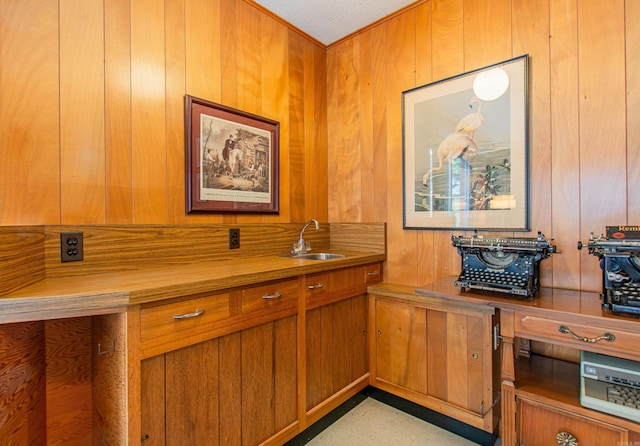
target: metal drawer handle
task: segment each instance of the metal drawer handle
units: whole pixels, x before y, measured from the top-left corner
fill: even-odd
[[[325,286],[324,283],[320,282],[320,283],[314,285],[310,285],[309,284],[308,289],[319,289],[324,287]]]
[[[282,297],[282,293],[278,292],[274,293],[276,294],[267,295],[263,295],[262,298],[263,299],[274,299]]]
[[[579,446],[579,444],[577,438],[575,437],[570,433],[565,431],[562,431],[557,433],[556,437],[557,443],[560,446]]]
[[[204,314],[205,310],[196,310],[195,312],[191,313],[182,314],[178,315],[174,315],[173,318],[178,320],[183,319],[187,319],[196,317],[200,316]]]
[[[377,271],[370,271],[366,273],[370,276],[377,275],[381,274],[380,273],[380,272],[376,270]]]
[[[559,331],[564,334],[570,334],[576,339],[583,342],[591,343],[595,343],[602,340],[609,342],[613,342],[617,338],[613,334],[606,332],[599,336],[595,338],[588,338],[577,335],[566,326],[564,325],[559,326]]]

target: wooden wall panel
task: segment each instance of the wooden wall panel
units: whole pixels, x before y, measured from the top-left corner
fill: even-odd
[[[289,81],[289,152],[288,161],[280,164],[288,167],[288,173],[295,172],[295,175],[288,174],[288,178],[281,178],[281,184],[288,181],[289,198],[290,202],[306,202],[305,194],[308,174],[312,171],[306,169],[306,159],[307,155],[305,135],[305,118],[306,112],[304,94],[305,96],[305,64],[303,47],[304,39],[290,31],[288,54],[289,60],[289,71],[288,75]],[[292,221],[306,221],[306,206],[294,207],[288,211]]]
[[[288,40],[289,30],[279,22],[266,15],[262,15],[260,20],[261,36],[260,58],[261,62],[261,115],[280,122],[280,134],[290,135],[290,107],[288,90],[299,87],[290,85],[289,70]],[[290,176],[297,175],[297,171],[289,164],[291,150],[298,156],[300,147],[291,147],[289,138],[280,139],[279,155],[280,214],[289,217],[292,204],[296,202],[291,195],[290,182]],[[250,217],[243,217],[239,221],[272,222],[280,222],[284,220],[280,215],[271,214],[264,216],[257,215]]]
[[[186,23],[184,17],[190,15],[185,11],[191,3],[187,4],[183,0],[166,2],[166,29],[171,32],[165,36],[166,66],[165,72],[166,78],[166,147],[167,169],[167,223],[174,224],[184,224],[188,222],[185,212],[185,151],[184,146],[185,142],[184,129],[185,116],[184,107],[184,95],[187,90],[187,77],[185,71],[188,50],[186,29],[190,29],[190,23]],[[218,12],[214,7],[213,16],[204,16],[209,22],[219,16]],[[210,75],[214,77],[218,70]],[[202,10],[202,15],[209,10]]]
[[[463,0],[464,48],[464,70],[468,71],[486,66],[499,61],[509,59],[512,55],[512,21],[511,0]]]
[[[60,132],[59,83],[58,0],[26,0],[22,1],[5,1],[0,4],[0,87],[0,223],[5,225],[60,224],[60,179],[59,144]]]
[[[580,141],[580,161],[579,165],[580,179],[580,224],[583,237],[587,231],[603,232],[606,225],[617,224],[626,221],[627,215],[626,145],[625,80],[624,1],[588,0],[578,0],[579,91]],[[601,272],[596,257],[581,264],[581,288],[597,290],[602,286]]]
[[[131,133],[131,56],[130,1],[104,2],[105,38],[105,148],[106,152],[105,163],[106,183],[105,188],[106,224],[131,224],[133,219],[131,176],[132,158]]]
[[[634,64],[626,63],[627,105],[627,191],[640,191],[640,177],[637,173],[640,169],[640,126],[636,123],[640,122],[640,72]],[[626,61],[640,60],[640,2],[628,1],[625,3]],[[627,198],[627,220],[629,224],[636,225],[640,222],[640,194],[636,192],[630,192]]]
[[[366,100],[359,111],[360,119],[372,119],[374,131],[372,160],[362,166],[385,164],[386,170],[379,171],[385,179],[386,213],[380,217],[388,224],[389,249],[384,279],[416,285],[460,272],[460,257],[451,246],[449,231],[404,231],[402,227],[400,160],[401,156],[399,98],[406,87],[399,78],[407,73],[415,74],[415,87],[525,54],[529,54],[529,96],[531,235],[539,230],[554,241],[562,252],[543,262],[542,283],[547,286],[600,291],[601,281],[597,258],[576,250],[576,240],[587,240],[591,230],[599,234],[610,224],[637,224],[639,198],[631,192],[638,181],[633,174],[640,164],[633,142],[638,140],[632,118],[640,114],[637,102],[629,98],[637,97],[638,37],[637,17],[640,11],[628,1],[540,0],[525,2],[510,0],[430,0],[328,47],[327,51],[328,117],[332,119],[340,92],[352,81],[340,78],[339,66],[332,62],[339,51],[362,43],[370,34],[373,49],[373,117],[366,117]],[[346,149],[339,144],[347,135],[330,135],[329,152],[330,183],[343,177],[344,171],[334,172],[339,154]],[[338,192],[329,186],[329,221],[348,221],[354,216],[348,211],[350,203],[333,204]],[[361,197],[347,197],[353,205],[361,205],[360,217],[375,215],[382,207],[365,199],[363,188]],[[368,67],[362,65],[353,75],[366,79]],[[402,33],[415,28],[415,35],[403,40]],[[384,106],[386,110],[384,121],[375,113]],[[402,31],[393,27],[395,22],[405,22]],[[344,132],[330,121],[329,128]]]
[[[304,45],[305,101],[305,177],[305,196],[304,203],[305,213],[303,222],[313,217],[319,221],[328,219],[328,163],[327,100],[326,91],[327,75],[325,57],[325,50],[305,40]],[[297,221],[292,217],[291,222]]]
[[[570,174],[578,170],[580,155],[579,134],[578,55],[577,16],[577,1],[568,2],[564,0],[554,0],[550,2],[550,94],[552,98],[551,111],[551,128],[550,137],[554,147],[561,147],[562,150],[551,150],[552,182],[552,235],[559,241],[580,239],[581,229],[578,223],[580,218],[580,203],[577,197],[580,179],[578,175]],[[580,289],[580,261],[590,261],[586,254],[576,250],[566,248],[561,245],[563,249],[562,255],[552,257],[554,270],[564,272],[560,274],[554,274],[553,285],[563,288]]]
[[[57,224],[207,224],[243,222],[301,222],[313,217],[327,222],[326,75],[324,47],[289,28],[247,0],[196,0],[86,1],[28,0],[0,4],[1,59],[14,61],[0,66],[0,225]],[[186,93],[280,121],[281,165],[281,214],[268,216],[231,214],[185,215],[184,97]],[[289,131],[290,114],[296,118],[296,147],[291,146]],[[290,90],[299,103],[293,111],[290,104]],[[317,179],[310,179],[301,169],[313,169]],[[295,47],[297,52],[292,67],[288,52]],[[297,73],[293,81],[288,77],[291,69]]]
[[[132,89],[132,140],[133,144],[132,173],[133,202],[134,208],[133,223],[164,223],[166,219],[167,183],[166,134],[164,130],[166,122],[165,99],[165,30],[164,25],[165,19],[164,2],[160,0],[138,0],[131,3],[131,49],[132,65],[131,69]]]
[[[61,223],[97,224],[105,221],[105,180],[104,49],[103,0],[73,0],[60,3],[60,137],[61,157],[60,161],[61,177]]]
[[[529,54],[530,61],[536,61],[529,64],[529,156],[530,178],[530,217],[531,233],[527,236],[535,236],[539,230],[549,238],[556,236],[552,231],[552,171],[547,166],[551,166],[551,131],[550,80],[550,67],[549,56],[550,52],[549,5],[548,0],[536,0],[527,2],[517,2],[513,4],[512,14],[513,20],[513,55]],[[553,284],[552,267],[555,256],[542,263],[541,280],[549,284]]]
[[[401,92],[411,88],[415,85],[415,10],[410,11],[386,23],[386,36],[384,52],[386,61],[385,65],[387,142],[390,155],[387,159],[387,189],[388,223],[387,230],[389,239],[394,241],[388,245],[388,270],[385,270],[385,280],[401,283],[416,283],[417,279],[415,260],[415,249],[417,238],[415,231],[406,231],[402,229],[403,221],[402,198],[402,127]]]

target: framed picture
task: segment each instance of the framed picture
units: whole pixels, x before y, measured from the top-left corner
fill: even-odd
[[[279,123],[265,118],[187,95],[185,99],[186,167],[186,213],[279,213],[279,204],[278,158],[279,154]]]
[[[528,102],[528,56],[524,55],[507,61],[403,92],[403,204],[405,229],[439,229],[529,231]]]

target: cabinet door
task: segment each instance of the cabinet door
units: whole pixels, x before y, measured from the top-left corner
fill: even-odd
[[[429,309],[427,316],[427,352],[428,395],[481,415],[491,404],[491,358],[485,358],[485,352],[490,351],[490,321],[487,316],[475,316]]]
[[[427,391],[427,315],[426,309],[412,306],[408,304],[377,299],[375,303],[376,339],[376,379],[384,381],[426,395]]]
[[[307,410],[311,409],[361,377],[368,372],[367,328],[368,312],[366,295],[361,295],[309,310],[306,315],[306,382]]]
[[[297,316],[294,315],[144,360],[141,365],[142,423],[144,445],[184,445],[199,444],[231,446],[260,444],[297,421]]]
[[[468,312],[461,313],[424,308],[405,302],[375,299],[376,322],[375,347],[375,380],[382,384],[388,384],[426,396],[436,398],[454,406],[482,415],[492,402],[492,358],[490,352],[491,318],[487,315],[473,315]]]

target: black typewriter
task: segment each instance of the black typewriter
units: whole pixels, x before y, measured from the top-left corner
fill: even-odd
[[[590,254],[597,256],[600,260],[600,266],[603,272],[603,290],[601,297],[604,308],[614,311],[636,314],[640,314],[640,238],[632,239],[625,238],[623,232],[614,232],[612,239],[604,236],[594,237],[592,233],[586,245]],[[578,249],[582,249],[585,245],[578,241]]]
[[[460,236],[452,236],[452,245],[457,248],[462,260],[462,270],[454,285],[464,289],[469,288],[505,293],[518,296],[533,297],[534,293],[540,288],[540,261],[548,257],[556,251],[556,247],[546,240],[543,234],[539,232],[537,238],[512,238],[493,236],[479,236],[476,231],[472,237]]]

